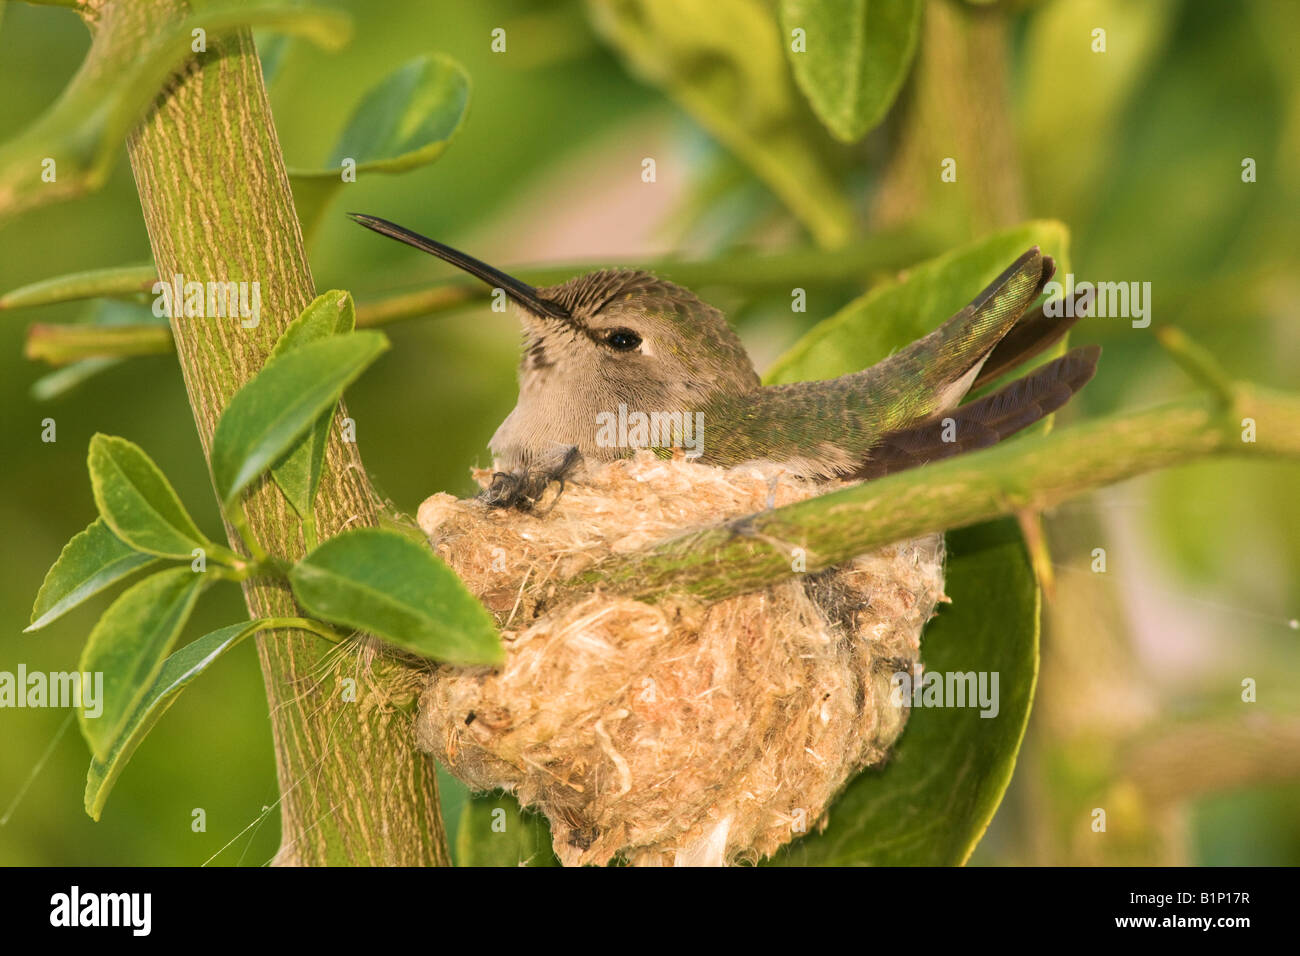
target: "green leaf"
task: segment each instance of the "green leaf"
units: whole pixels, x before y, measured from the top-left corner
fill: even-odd
[[[1045,255],[1056,257],[1058,276],[1068,271],[1068,231],[1063,224],[1046,219],[1023,224],[966,245],[910,269],[898,280],[882,283],[813,328],[778,360],[765,376],[766,383],[775,384],[832,378],[869,367],[898,349],[927,334],[961,308],[1031,245],[1039,245]]]
[[[229,507],[243,489],[289,450],[318,417],[338,401],[345,388],[389,346],[385,335],[365,330],[311,342],[271,359],[263,370],[234,395],[215,428],[211,460],[218,497]]]
[[[899,744],[884,768],[869,769],[854,779],[830,810],[827,830],[799,840],[776,855],[772,862],[785,865],[963,865],[985,831],[1009,783],[1029,716],[1037,674],[1039,591],[1014,519],[1004,519],[949,534],[946,590],[952,600],[926,628],[921,655],[927,672],[998,673],[997,716],[982,718],[978,707],[913,708]]]
[[[798,84],[823,124],[842,142],[856,142],[881,121],[897,95],[911,64],[919,34],[922,0],[780,0],[780,17],[786,39],[786,52]],[[795,29],[804,30],[804,51],[796,51],[791,38]]]
[[[330,201],[344,183],[341,164],[348,158],[356,162],[356,173],[399,173],[424,166],[438,159],[461,128],[469,105],[470,77],[457,61],[441,54],[427,54],[405,62],[366,92],[344,126],[324,169],[289,169],[296,207],[306,235],[312,235]]]
[[[70,539],[46,575],[33,607],[30,624],[24,633],[40,629],[91,597],[137,570],[156,563],[156,559],[133,549],[115,536],[102,519],[98,517],[89,527]]]
[[[102,712],[96,717],[88,717],[83,709],[77,712],[82,732],[97,759],[104,759],[135,706],[156,676],[189,617],[207,577],[186,567],[176,567],[158,572],[133,585],[113,602],[93,629],[81,655],[79,668],[83,673],[102,674]]]
[[[242,641],[268,625],[269,621],[262,619],[228,626],[203,636],[173,653],[164,661],[152,683],[140,697],[117,733],[108,741],[103,759],[93,758],[88,772],[84,800],[85,811],[95,820],[99,820],[103,807],[118,777],[141,742],[186,686],[218,658]]]
[[[114,18],[95,29],[91,48],[77,73],[53,105],[19,135],[0,145],[0,219],[25,209],[82,195],[103,186],[120,151],[122,140],[154,100],[168,78],[191,57],[192,30],[205,29],[209,43],[230,32],[248,26],[260,26],[303,35],[330,49],[346,41],[350,20],[341,12],[310,7],[227,0],[204,5],[203,10],[168,21],[150,23],[148,35],[143,39],[127,18]],[[49,171],[45,159],[55,160],[55,178],[50,182],[41,178]]]
[[[783,58],[787,39],[763,0],[587,0],[595,26],[640,77],[662,89],[710,133],[751,169],[809,230],[821,246],[842,246],[852,233],[852,210],[828,159],[819,150],[817,140],[825,137],[803,105]]]
[[[470,795],[460,815],[456,839],[456,865],[463,867],[552,867],[561,865],[553,851],[551,834],[545,817],[539,814],[522,812],[517,802],[512,796],[504,794]]]
[[[397,533],[378,529],[357,529],[333,537],[302,559],[289,573],[296,599],[315,616],[374,634],[406,650],[431,659],[465,665],[501,663],[505,656],[492,618],[455,573],[427,548]]]
[[[195,548],[211,552],[218,549],[197,528],[163,473],[140,447],[123,438],[98,433],[91,438],[88,463],[94,499],[104,521],[116,536],[136,550],[163,557],[190,559]]]
[[[331,406],[272,469],[274,479],[293,508],[304,521],[310,521],[314,501],[320,480],[329,430],[336,410]],[[308,343],[325,339],[333,335],[351,333],[355,326],[355,309],[351,295],[347,291],[332,290],[317,297],[285,331],[275,345],[271,357],[275,358]]]
[[[355,328],[355,306],[350,293],[344,290],[329,290],[313,300],[293,322],[286,328],[273,347],[270,358],[277,358],[293,350],[309,343],[326,339],[334,335],[352,333]]]
[[[440,54],[418,56],[396,69],[365,94],[343,130],[327,164],[327,175],[338,176],[340,166],[346,157],[355,160],[358,171],[402,172],[428,164],[440,156],[462,125],[468,107],[470,88],[469,76],[456,60]]]

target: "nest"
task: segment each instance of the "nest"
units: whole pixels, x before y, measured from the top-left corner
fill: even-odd
[[[565,865],[602,864],[617,859],[640,865],[710,865],[757,860],[824,821],[827,808],[846,782],[863,768],[883,762],[903,727],[908,711],[890,701],[892,674],[919,669],[920,631],[943,596],[942,538],[935,535],[886,547],[829,571],[797,575],[764,589],[709,604],[665,594],[653,603],[561,587],[563,580],[614,554],[627,554],[694,528],[812,497],[827,486],[795,479],[771,465],[727,470],[680,460],[663,461],[646,454],[593,468],[543,515],[505,512],[440,493],[421,505],[418,521],[434,547],[497,617],[508,657],[499,669],[439,667],[422,693],[417,724],[418,743],[475,790],[504,789],[549,818],[556,853]],[[792,568],[801,554],[791,547]]]

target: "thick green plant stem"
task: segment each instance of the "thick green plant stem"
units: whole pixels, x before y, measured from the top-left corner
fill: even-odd
[[[158,273],[194,281],[243,281],[259,283],[262,305],[259,324],[245,329],[238,319],[173,317],[170,325],[203,450],[208,455],[217,418],[237,389],[262,367],[281,331],[315,297],[313,284],[252,37],[247,30],[222,38],[208,37],[208,48],[176,75],[130,138],[128,148]],[[282,844],[275,862],[288,865],[353,864],[400,865],[445,864],[449,859],[439,811],[434,763],[414,749],[409,709],[415,686],[411,675],[359,639],[340,648],[302,630],[279,630],[259,635],[258,644],[273,730],[281,796]],[[355,446],[343,442],[336,430],[330,441],[315,517],[322,539],[344,528],[374,524],[372,497]],[[292,560],[304,553],[298,521],[271,481],[261,481],[245,502],[248,528],[275,558]],[[182,0],[103,0],[88,4],[85,18],[93,31],[123,31],[140,43],[163,22],[190,11]],[[255,577],[243,583],[252,617],[300,617],[284,581]],[[220,722],[220,707],[247,704],[213,701],[213,720]],[[233,528],[227,527],[232,546],[244,550]]]
[[[667,590],[713,600],[752,590],[791,574],[795,548],[804,550],[802,565],[809,573],[839,564],[869,550],[915,536],[977,523],[1004,514],[1046,509],[1070,497],[1153,470],[1220,454],[1300,458],[1300,398],[1245,385],[1234,387],[1231,401],[1225,404],[1220,396],[1193,398],[1146,411],[1110,417],[1041,436],[1030,436],[980,452],[975,452],[678,537],[645,552],[604,562],[570,582],[577,587],[600,585],[632,597],[651,600]],[[1247,418],[1253,423],[1253,441],[1244,440]]]

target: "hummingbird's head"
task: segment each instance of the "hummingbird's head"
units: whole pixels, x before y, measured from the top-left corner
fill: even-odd
[[[625,401],[654,409],[700,402],[712,393],[747,391],[761,384],[746,351],[720,311],[680,286],[639,270],[598,270],[550,287],[535,287],[459,251],[377,217],[351,214],[362,225],[443,259],[501,291],[519,307],[525,334],[525,352],[521,367],[522,389],[534,392],[555,390],[557,396]]]
[[[585,368],[588,381],[600,391],[616,394],[676,394],[697,398],[714,391],[742,391],[759,386],[759,380],[740,341],[720,311],[704,302],[689,290],[641,270],[609,269],[583,274],[561,284],[537,289],[537,297],[562,315],[519,301],[526,338],[523,372],[543,372],[559,362],[567,375]]]

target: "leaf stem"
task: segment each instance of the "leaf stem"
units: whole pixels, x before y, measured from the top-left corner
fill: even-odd
[[[253,558],[255,563],[259,565],[272,565],[270,556],[252,533],[247,520],[242,501],[237,499],[224,509],[228,520]]]
[[[308,510],[307,514],[301,516],[302,527],[305,549],[308,553],[312,552],[318,546],[318,541],[316,523],[314,513]]]

